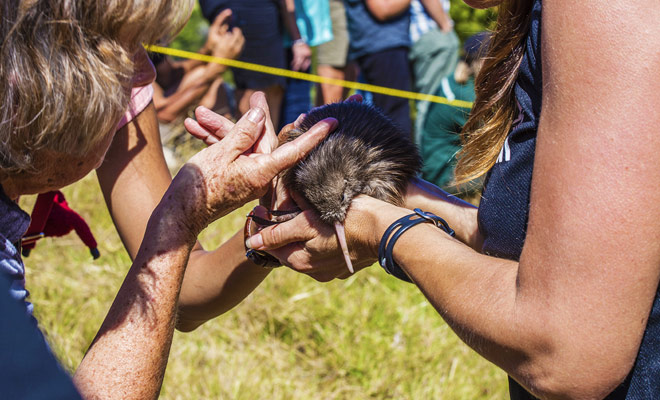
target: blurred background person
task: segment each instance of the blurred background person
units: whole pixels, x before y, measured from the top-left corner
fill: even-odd
[[[157,115],[163,144],[167,144],[175,136],[185,132],[182,122],[192,108],[199,104],[231,119],[235,118],[227,92],[228,88],[224,83],[222,75],[227,69],[225,65],[189,59],[181,61],[176,61],[167,56],[153,52],[150,56],[155,65],[157,73],[156,79],[153,83],[154,93],[153,100]],[[209,28],[206,43],[197,53],[223,58],[232,59],[237,57],[243,48],[245,40],[241,31],[237,26],[229,30],[229,23],[232,13],[230,9],[224,9],[215,19]]]
[[[412,46],[409,55],[411,65],[413,81],[413,91],[420,93],[432,93],[437,87],[441,79],[453,73],[458,60],[459,39],[453,29],[454,24],[449,16],[450,0],[411,0],[411,11],[410,35]],[[429,106],[429,101],[416,101],[415,137],[419,136],[426,112]]]
[[[470,109],[446,104],[430,103],[424,117],[419,122],[420,131],[416,141],[423,159],[422,178],[453,194],[459,194],[468,195],[473,194],[481,188],[481,180],[474,181],[464,184],[459,187],[454,184],[455,179],[454,172],[456,161],[456,154],[461,148],[461,142],[460,133],[470,113]],[[464,45],[464,54],[452,74],[441,79],[432,94],[452,100],[458,100],[473,102],[475,98],[474,80],[482,65],[488,43],[489,33],[484,32],[468,37]]]
[[[347,25],[346,11],[343,0],[329,0],[329,6],[332,31],[332,40],[321,44],[317,48],[317,74],[323,77],[341,80],[354,81],[357,76],[357,70],[355,64],[348,61],[349,35]],[[327,104],[338,101],[347,97],[349,89],[339,86],[325,83],[321,83],[318,87],[316,102],[317,105]]]
[[[411,76],[408,55],[410,44],[409,28],[410,20],[410,0],[344,0],[346,11],[350,43],[349,50],[349,59],[357,62],[362,76],[367,83],[402,90],[411,90]],[[412,128],[409,103],[407,99],[374,93],[372,98],[374,104],[383,110],[406,134],[410,134]]]
[[[312,64],[312,47],[328,42],[333,39],[332,22],[330,18],[330,10],[328,0],[280,0],[285,30],[284,42],[287,61],[290,69],[294,71],[310,73]],[[280,129],[286,124],[296,120],[300,114],[308,112],[312,107],[311,93],[312,83],[305,80],[287,78],[279,125]]]
[[[245,38],[244,48],[238,60],[278,68],[286,69],[286,62],[283,41],[283,26],[281,17],[279,0],[199,0],[202,14],[211,23],[219,13],[226,9],[232,9],[232,16],[230,20],[230,28],[239,27]],[[238,68],[231,68],[236,88],[235,94],[239,116],[243,114],[250,108],[249,100],[254,91],[264,91],[268,103],[273,124],[278,127],[281,107],[286,82],[284,77],[246,70]]]

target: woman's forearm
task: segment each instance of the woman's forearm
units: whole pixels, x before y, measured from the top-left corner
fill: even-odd
[[[477,251],[481,250],[483,239],[478,229],[477,217],[478,209],[473,205],[451,194],[428,182],[418,178],[414,178],[408,186],[405,201],[405,207],[410,209],[419,208],[427,212],[431,212],[441,217],[447,221],[450,226],[456,233],[456,238]]]
[[[629,315],[615,313],[616,305],[594,312],[594,304],[604,301],[603,292],[593,292],[585,280],[575,281],[575,285],[585,287],[580,291],[563,285],[559,287],[548,281],[530,279],[524,272],[534,268],[556,268],[561,261],[555,258],[546,258],[536,243],[521,263],[480,254],[432,225],[424,223],[407,230],[397,241],[393,250],[393,259],[411,278],[438,312],[464,341],[479,353],[503,369],[534,394],[544,397],[603,397],[624,379],[634,360],[635,350],[641,338],[640,324]],[[353,202],[346,227],[362,243],[368,243],[372,253],[376,250],[384,232],[392,223],[411,211],[372,200]],[[560,281],[573,275],[573,268],[565,267],[551,280]],[[357,233],[357,226],[371,226],[368,232]],[[628,292],[634,288],[620,288]],[[603,272],[599,279],[606,280]],[[615,297],[611,293],[606,299]]]
[[[157,398],[162,382],[172,338],[177,308],[177,299],[189,254],[196,237],[189,233],[189,228],[173,217],[179,209],[162,203],[155,211],[148,224],[145,238],[131,267],[97,335],[75,374],[74,380],[81,394],[87,398],[122,399],[142,399]]]
[[[190,332],[205,322],[232,309],[250,294],[267,276],[270,270],[256,265],[245,257],[243,231],[237,233],[230,239],[213,252],[207,252],[202,250],[192,251],[188,270],[184,279],[179,301],[179,317],[177,323],[177,329]]]

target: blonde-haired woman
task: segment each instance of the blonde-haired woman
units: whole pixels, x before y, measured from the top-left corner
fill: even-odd
[[[500,5],[498,27],[491,40],[488,55],[476,82],[477,98],[465,131],[466,143],[456,171],[464,181],[486,174],[485,188],[478,210],[420,183],[409,188],[406,210],[367,197],[359,198],[351,206],[345,224],[348,245],[363,266],[379,259],[391,273],[414,282],[458,335],[475,350],[510,374],[511,398],[648,399],[660,396],[660,240],[660,81],[657,68],[660,64],[660,5],[657,1],[623,2],[548,0],[469,0],[468,4],[478,7]],[[251,248],[266,249],[295,268],[312,274],[330,265],[311,265],[305,261],[315,253],[336,254],[336,271],[342,271],[341,255],[332,238],[308,210],[291,221],[266,229],[248,240]],[[394,222],[411,213],[413,206],[439,215],[455,230],[456,240],[433,224],[421,223],[404,232]],[[418,215],[412,221],[400,220],[401,227],[421,221]]]
[[[8,280],[11,296],[19,300],[25,316],[31,311],[24,286],[24,271],[19,249],[29,218],[14,201],[21,195],[54,190],[77,180],[106,160],[99,177],[120,231],[134,261],[101,328],[73,377],[76,387],[86,398],[156,398],[161,385],[175,323],[178,297],[186,267],[198,233],[212,221],[264,193],[272,177],[295,162],[325,135],[334,122],[328,120],[297,142],[265,155],[262,151],[276,139],[266,127],[266,110],[255,106],[230,131],[227,138],[195,155],[171,182],[161,155],[153,161],[144,161],[155,154],[153,109],[146,86],[153,80],[153,70],[141,43],[152,43],[177,31],[190,13],[191,0],[135,1],[127,0],[31,1],[9,0],[0,4],[0,97],[0,243],[0,272],[3,284]],[[27,352],[39,344],[19,341],[21,347],[5,355],[11,362],[2,367],[16,376],[2,392],[38,396],[40,374],[29,375],[40,367],[33,359],[21,357],[21,348]],[[162,167],[143,171],[136,185],[148,181],[138,196],[138,188],[118,188],[129,176],[122,171],[150,166]],[[2,337],[14,327],[5,324],[0,331]],[[124,210],[133,197],[134,209]]]

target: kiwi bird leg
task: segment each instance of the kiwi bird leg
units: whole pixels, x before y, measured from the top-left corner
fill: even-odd
[[[344,225],[337,221],[334,225],[338,240],[344,256],[345,261],[347,265],[348,269],[351,273],[354,273],[354,269],[352,264],[347,246],[347,242],[346,241]]]

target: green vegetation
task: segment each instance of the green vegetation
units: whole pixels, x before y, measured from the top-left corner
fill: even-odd
[[[484,9],[474,9],[463,2],[463,0],[451,0],[450,15],[455,24],[454,28],[462,43],[470,36],[477,33],[494,28],[494,24],[497,17],[497,12],[496,8]]]
[[[203,16],[198,3],[195,3],[193,11],[187,23],[175,38],[171,44],[173,48],[196,52],[204,45],[209,26],[209,24]]]
[[[506,397],[507,386],[505,374],[464,345],[443,321],[415,287],[388,276],[376,265],[346,280],[323,284],[284,268],[276,269],[257,290],[235,309],[189,333],[175,333],[161,399],[500,399]],[[59,359],[71,372],[78,365],[101,323],[127,271],[130,261],[112,224],[94,176],[90,176],[64,190],[69,203],[88,220],[99,243],[101,258],[93,262],[86,248],[74,234],[59,238],[42,240],[26,261],[27,284],[41,326]],[[213,224],[202,234],[201,242],[212,249],[242,227],[249,205]],[[20,203],[30,211],[34,197],[24,197]]]

